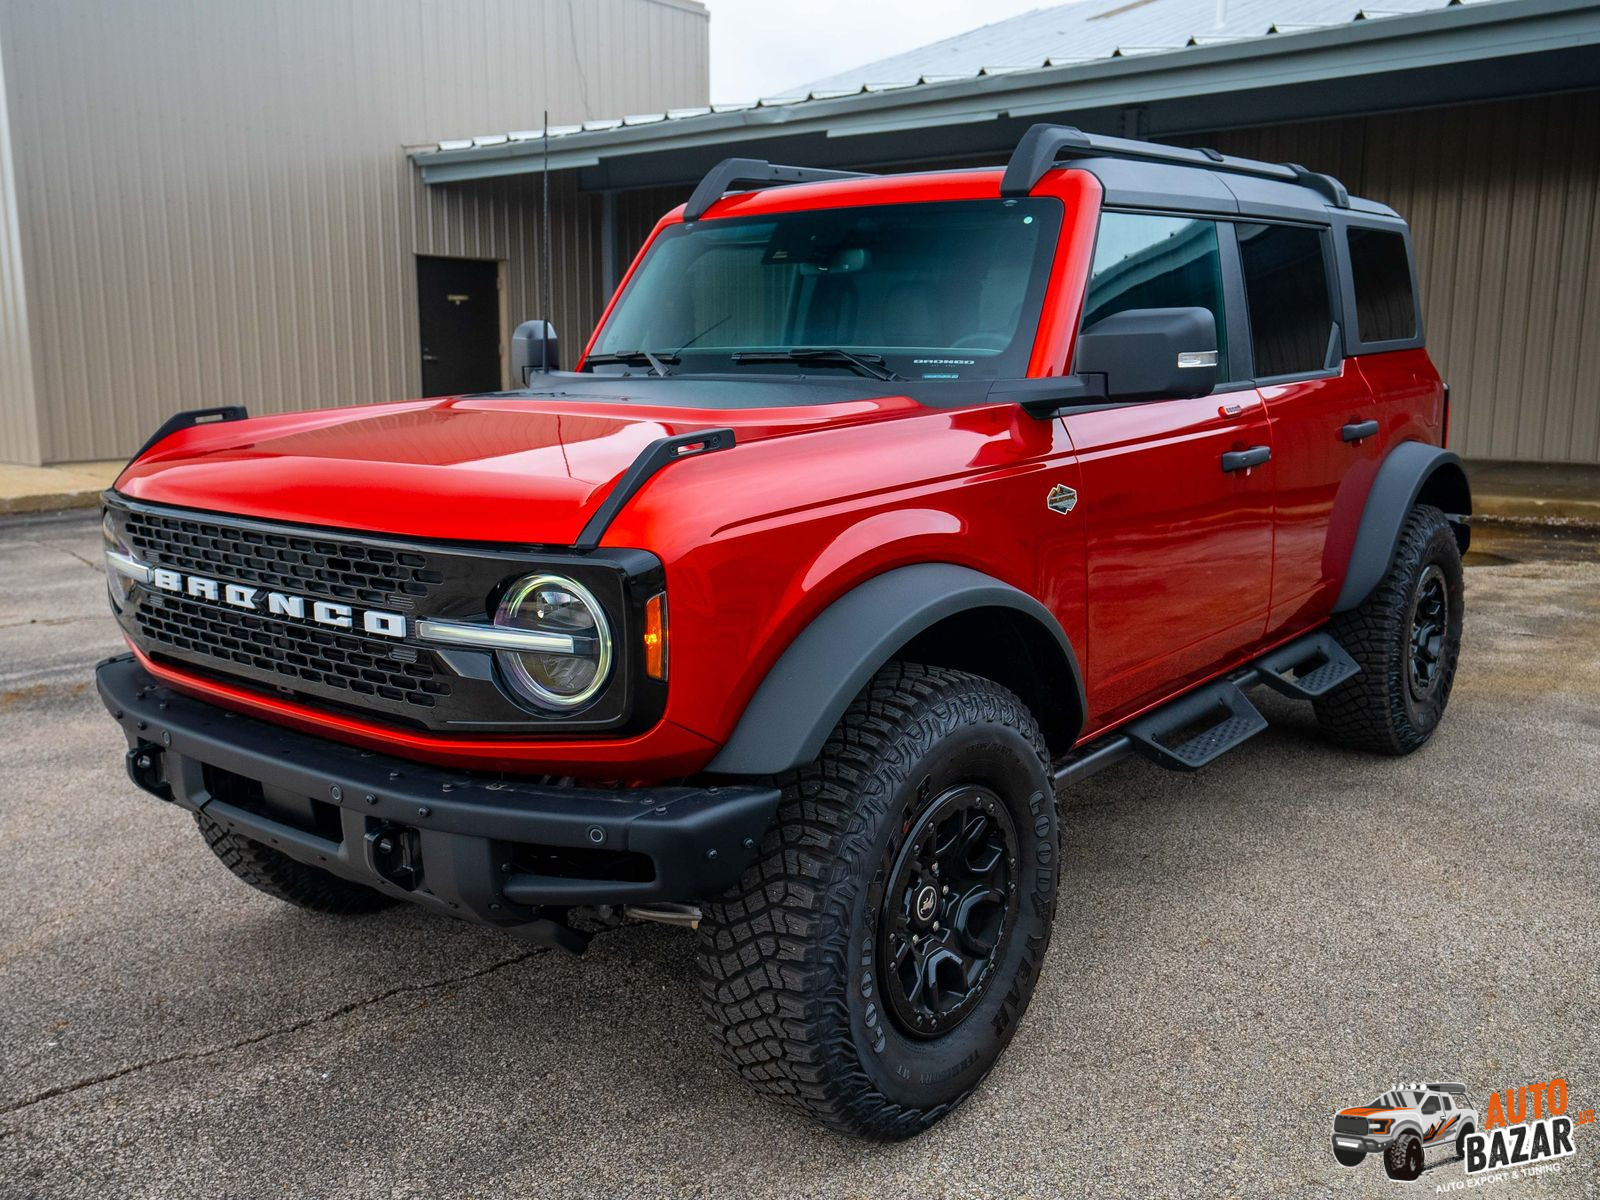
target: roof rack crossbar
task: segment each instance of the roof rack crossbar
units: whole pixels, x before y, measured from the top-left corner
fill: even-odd
[[[1049,124],[1035,124],[1022,136],[1008,163],[1001,181],[1002,196],[1026,196],[1061,157],[1110,157],[1165,164],[1197,167],[1222,172],[1254,176],[1297,184],[1315,190],[1336,207],[1349,207],[1348,191],[1337,180],[1295,164],[1278,164],[1224,155],[1212,149],[1189,149],[1130,139],[1086,133],[1074,127]]]
[[[718,200],[736,184],[777,185],[862,177],[871,173],[864,172],[778,165],[762,160],[743,158],[731,158],[722,161],[710,170],[696,187],[686,205],[683,220],[696,221]]]

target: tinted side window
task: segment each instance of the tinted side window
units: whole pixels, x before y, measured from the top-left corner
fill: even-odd
[[[1085,304],[1083,327],[1087,328],[1106,317],[1131,309],[1178,307],[1204,307],[1215,317],[1219,349],[1218,380],[1229,380],[1220,257],[1214,222],[1146,215],[1108,212],[1102,215]]]
[[[1332,315],[1321,233],[1315,230],[1298,226],[1240,223],[1237,228],[1252,334],[1256,377],[1262,378],[1319,371],[1325,368],[1332,326]]]
[[[1362,341],[1375,342],[1413,338],[1416,333],[1416,311],[1404,238],[1399,233],[1351,226],[1348,231],[1348,242],[1356,304],[1359,335]]]

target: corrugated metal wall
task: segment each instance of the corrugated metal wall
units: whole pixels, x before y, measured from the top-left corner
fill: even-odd
[[[39,450],[28,321],[15,190],[15,179],[6,103],[4,30],[0,28],[0,461],[37,461]]]
[[[512,321],[538,310],[538,185],[528,179],[453,188],[424,188],[400,148],[443,138],[537,126],[547,105],[554,123],[702,103],[709,93],[705,9],[684,0],[0,0],[38,396],[39,455],[45,462],[114,457],[130,452],[166,414],[185,407],[244,402],[254,413],[413,396],[420,387],[414,256],[440,254],[505,260]],[[555,321],[573,339],[599,308],[599,202],[555,181]]]
[[[1600,92],[1587,92],[1212,134],[1190,140],[1228,152],[1279,161],[1293,161],[1338,175],[1354,192],[1389,204],[1409,220],[1418,256],[1429,350],[1452,389],[1451,446],[1467,458],[1600,463]]]

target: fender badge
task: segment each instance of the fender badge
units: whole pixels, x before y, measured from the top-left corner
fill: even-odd
[[[1047,506],[1050,510],[1062,514],[1070,513],[1075,507],[1077,502],[1077,494],[1075,490],[1065,485],[1056,484],[1050,490],[1047,496]]]

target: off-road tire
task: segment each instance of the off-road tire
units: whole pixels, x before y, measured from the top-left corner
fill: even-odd
[[[207,844],[226,867],[243,882],[275,898],[311,911],[340,915],[367,913],[392,905],[397,901],[372,889],[294,860],[272,848],[230,832],[201,812],[196,812],[196,822]]]
[[[705,908],[699,936],[699,977],[711,1034],[723,1058],[752,1086],[842,1132],[884,1140],[905,1139],[932,1124],[967,1098],[989,1071],[1017,1028],[1034,988],[1051,933],[1059,860],[1057,819],[1044,739],[1028,708],[1007,689],[971,673],[894,662],[879,672],[846,713],[814,763],[779,778],[783,798],[754,863],[730,892]],[[880,964],[889,863],[904,860],[920,814],[929,818],[946,798],[971,785],[991,787],[1015,835],[1015,907],[992,955],[992,972],[960,1023],[937,1036],[908,1036],[891,1011],[889,970]]]
[[[1341,1146],[1334,1142],[1333,1149],[1333,1154],[1339,1164],[1346,1167],[1355,1167],[1360,1165],[1366,1157],[1366,1151]]]
[[[1466,1156],[1465,1147],[1466,1138],[1475,1132],[1475,1126],[1468,1122],[1459,1132],[1455,1141],[1455,1152],[1458,1159],[1464,1160]]]
[[[1391,1142],[1384,1152],[1384,1164],[1386,1173],[1390,1179],[1407,1181],[1419,1178],[1426,1163],[1421,1143],[1414,1133],[1405,1133]]]
[[[1327,629],[1361,667],[1360,673],[1313,702],[1319,726],[1330,739],[1349,748],[1390,755],[1408,755],[1430,740],[1447,705],[1459,657],[1463,610],[1463,574],[1459,547],[1445,515],[1435,507],[1420,504],[1412,509],[1403,526],[1391,565],[1370,596],[1354,610],[1336,615]],[[1425,698],[1415,695],[1408,666],[1415,608],[1419,600],[1419,584],[1441,576],[1447,607],[1435,681]]]

